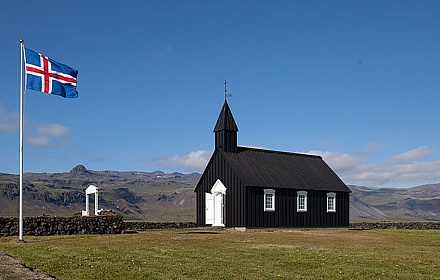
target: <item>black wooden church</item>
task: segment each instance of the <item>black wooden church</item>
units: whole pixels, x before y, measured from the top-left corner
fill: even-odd
[[[259,149],[237,146],[237,135],[238,129],[226,99],[214,129],[215,137],[215,150],[195,189],[197,199],[197,226],[218,226],[248,228],[269,227],[349,227],[349,189],[320,156]]]

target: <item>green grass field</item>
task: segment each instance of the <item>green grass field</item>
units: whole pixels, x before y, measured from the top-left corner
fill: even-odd
[[[189,230],[161,230],[119,235],[90,235],[35,237],[25,236],[26,243],[17,243],[17,237],[0,238],[0,250],[20,259],[29,266],[50,274],[60,279],[325,279],[440,279],[440,231],[380,230],[361,231],[339,230],[302,230],[238,232],[231,230],[193,229]]]

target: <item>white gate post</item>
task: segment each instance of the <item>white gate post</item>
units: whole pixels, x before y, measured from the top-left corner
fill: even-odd
[[[89,216],[90,215],[89,206],[89,194],[86,194],[86,216]]]
[[[99,214],[98,209],[99,209],[98,206],[98,188],[96,188],[95,197],[95,216],[97,216]]]

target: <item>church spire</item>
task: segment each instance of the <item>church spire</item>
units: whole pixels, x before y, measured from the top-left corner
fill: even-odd
[[[237,152],[237,134],[238,128],[236,124],[226,99],[225,98],[224,104],[221,111],[214,130],[215,136],[215,148],[221,148],[227,152]]]
[[[226,99],[225,98],[224,104],[217,121],[216,125],[213,132],[217,132],[223,130],[236,131],[234,132],[238,131],[238,128],[236,124]]]

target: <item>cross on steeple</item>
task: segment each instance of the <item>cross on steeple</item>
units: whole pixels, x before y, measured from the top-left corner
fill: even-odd
[[[227,97],[231,97],[232,95],[233,94],[228,94],[227,91],[227,83],[228,83],[226,79],[225,80],[224,84],[223,82],[224,88],[225,100],[225,102]]]

